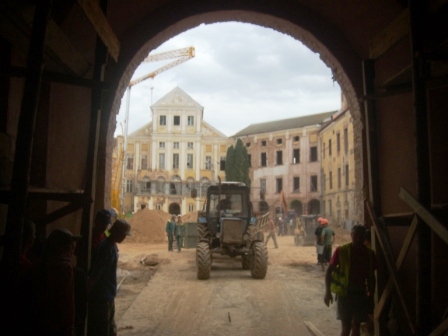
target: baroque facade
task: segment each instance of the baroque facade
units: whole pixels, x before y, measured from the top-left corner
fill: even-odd
[[[257,211],[264,211],[268,206],[270,213],[276,213],[282,206],[282,198],[284,198],[289,209],[294,209],[298,215],[307,214],[317,214],[321,212],[320,206],[321,190],[321,167],[320,156],[321,146],[319,132],[321,125],[331,118],[337,111],[332,111],[318,114],[250,125],[232,136],[236,139],[240,138],[246,146],[250,160],[250,175],[252,182],[251,198]]]
[[[356,204],[355,189],[355,168],[353,122],[344,97],[343,96],[341,109],[339,113],[332,115],[331,120],[322,127],[319,133],[321,140],[321,153],[322,169],[321,173],[322,189],[322,215],[326,216],[334,224],[344,226],[350,229],[350,222],[356,218],[356,212],[357,206],[362,206]]]
[[[217,181],[219,176],[224,181],[225,160],[227,149],[231,143],[230,139],[203,120],[204,108],[195,101],[180,88],[177,87],[151,106],[152,116],[152,121],[128,135],[123,167],[125,168],[123,186],[125,190],[123,206],[123,212],[128,213],[146,207],[163,211],[174,214],[182,214],[199,210],[202,206],[209,185]],[[115,158],[119,157],[119,153],[123,147],[124,137],[118,136],[115,150]]]

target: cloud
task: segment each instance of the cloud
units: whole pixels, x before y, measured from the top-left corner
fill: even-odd
[[[181,88],[204,108],[204,120],[225,134],[231,136],[250,124],[340,109],[340,86],[332,80],[331,70],[320,60],[319,55],[311,51],[299,41],[287,35],[268,28],[264,28],[249,24],[231,22],[203,25],[185,32],[169,40],[150,54],[194,46],[196,51],[195,57],[156,76],[153,81],[148,80],[132,87],[129,122],[129,133],[151,121],[150,105],[160,99],[176,86]],[[142,64],[135,72],[133,79],[152,72],[164,64],[159,62]],[[117,120],[118,124],[124,119],[126,102],[124,96]],[[119,126],[115,134],[122,133]]]

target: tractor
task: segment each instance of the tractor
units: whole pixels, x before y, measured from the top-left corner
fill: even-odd
[[[220,182],[219,185],[213,185],[208,188],[206,202],[202,211],[198,212],[198,241],[196,253],[197,278],[201,280],[209,279],[211,270],[213,254],[226,255],[232,257],[241,256],[242,262],[242,268],[246,270],[250,269],[252,277],[256,279],[264,279],[267,272],[268,256],[267,249],[263,241],[263,236],[261,224],[269,217],[265,215],[257,220],[253,215],[252,206],[250,199],[250,189],[242,182]]]

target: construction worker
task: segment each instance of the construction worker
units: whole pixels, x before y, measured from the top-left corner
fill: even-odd
[[[175,231],[176,221],[176,216],[174,215],[173,214],[171,218],[168,222],[167,220],[166,228],[166,232],[168,240],[168,252],[173,251],[173,243]]]
[[[266,245],[267,245],[271,237],[272,237],[274,244],[275,248],[278,248],[278,246],[275,233],[275,225],[273,220],[271,219],[273,218],[269,218],[268,225],[269,234],[268,235],[266,238],[265,246]]]
[[[324,247],[322,237],[323,224],[322,223],[323,219],[322,217],[318,217],[317,222],[318,222],[318,226],[315,231],[316,243],[317,261],[318,265],[321,264],[323,265],[323,251]]]
[[[342,329],[341,336],[349,336],[351,331],[352,336],[360,336],[360,322],[366,322],[370,307],[369,303],[374,294],[376,280],[374,271],[377,269],[377,263],[374,251],[367,247],[364,243],[366,235],[366,230],[363,225],[357,224],[351,229],[351,243],[337,247],[332,257],[326,272],[325,281],[325,285],[326,289],[324,298],[324,302],[327,306],[334,301],[332,293],[336,294],[337,308],[337,319],[341,320]]]
[[[177,244],[178,252],[179,253],[181,252],[181,248],[183,244],[183,240],[185,233],[185,227],[180,214],[179,213],[175,226],[175,235]]]
[[[328,264],[330,260],[332,253],[332,245],[334,244],[335,238],[335,234],[331,227],[329,227],[329,223],[327,219],[323,218],[321,222],[323,226],[321,237],[324,245],[323,255],[323,259],[324,265]]]

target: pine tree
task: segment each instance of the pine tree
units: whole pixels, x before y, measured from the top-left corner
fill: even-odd
[[[248,155],[247,150],[243,143],[241,139],[238,139],[234,149],[233,145],[229,148],[227,152],[226,163],[226,181],[236,181],[244,183],[250,188],[249,167]]]

